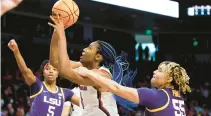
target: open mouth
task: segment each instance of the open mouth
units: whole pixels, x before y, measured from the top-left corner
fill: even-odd
[[[83,51],[80,57],[80,59],[85,55],[85,51],[84,53]]]

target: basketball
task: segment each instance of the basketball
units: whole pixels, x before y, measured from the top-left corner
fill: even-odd
[[[61,18],[62,16],[63,20],[65,28],[67,28],[72,25],[78,20],[79,14],[79,9],[77,4],[72,0],[61,0],[57,1],[54,5],[52,9],[52,16],[56,19],[57,19],[56,14],[58,14]]]

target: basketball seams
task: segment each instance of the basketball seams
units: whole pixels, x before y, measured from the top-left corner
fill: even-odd
[[[66,25],[70,19],[69,13],[67,11],[56,8],[53,9],[57,10],[62,11],[66,13],[67,14],[69,15],[61,18],[65,18],[68,17],[69,18],[68,21],[65,22]]]
[[[69,0],[70,1],[66,0],[68,1],[63,0],[59,0],[59,1],[62,6],[61,6],[57,8],[56,7],[54,4],[55,7],[53,8],[58,11],[56,12],[60,12],[63,14],[61,14],[63,19],[65,20],[64,25],[70,26],[70,25],[74,24],[77,20],[79,16],[79,9],[77,5],[73,0],[71,1]],[[71,7],[71,3],[72,1],[72,6]],[[65,18],[69,17],[68,18],[68,19]],[[72,15],[72,19],[71,17]]]
[[[73,12],[77,17],[79,16],[75,13],[79,10],[79,8],[75,10],[74,5],[75,7],[74,2],[75,1],[72,1],[73,5],[73,11],[75,12]],[[75,2],[75,4],[76,4],[76,3]]]
[[[67,11],[56,8],[53,9],[57,10],[62,11],[66,13],[68,15],[69,15]],[[65,17],[67,17],[66,15]],[[64,18],[64,17],[63,16],[63,18]]]
[[[62,1],[67,7],[71,13],[71,14],[68,13],[69,17],[68,23],[70,19],[70,14],[71,16],[72,14],[73,20],[72,24],[74,21],[74,17],[72,12],[70,8],[69,7],[66,2]]]
[[[75,13],[80,9],[78,9],[74,11],[74,14],[78,17],[80,16]]]
[[[74,11],[74,3],[72,0],[73,11]],[[73,14],[75,13],[73,12],[72,17],[73,15],[73,23],[74,21],[75,23],[74,18]]]

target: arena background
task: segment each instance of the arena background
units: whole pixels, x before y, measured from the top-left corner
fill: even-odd
[[[128,53],[128,59],[131,65],[131,68],[138,68],[138,73],[134,81],[134,87],[150,87],[150,78],[152,77],[152,73],[157,67],[159,63],[165,60],[169,60],[177,62],[186,68],[191,79],[190,84],[192,88],[192,93],[186,96],[186,112],[188,116],[206,116],[211,115],[211,81],[210,77],[211,53],[211,12],[210,8],[211,2],[210,0],[176,0],[179,4],[179,18],[175,18],[137,10],[116,6],[97,2],[90,0],[75,0],[80,9],[80,16],[78,22],[66,30],[66,35],[68,39],[68,49],[69,55],[72,60],[78,60],[81,53],[81,50],[91,42],[97,40],[103,40],[112,44],[119,53],[123,50]],[[2,112],[8,113],[8,116],[27,116],[30,107],[29,98],[29,89],[24,82],[16,63],[12,52],[8,49],[7,45],[10,39],[15,39],[17,42],[28,67],[32,68],[36,75],[39,75],[38,70],[40,64],[43,60],[48,59],[49,53],[49,45],[52,32],[52,28],[47,23],[50,19],[51,9],[56,0],[24,0],[18,7],[1,17],[1,104],[1,108]],[[137,108],[137,112],[131,112],[126,110],[119,106],[119,113],[123,116],[141,116],[145,108],[141,107]],[[71,82],[61,78],[58,84],[63,87],[71,88],[74,86]],[[196,8],[193,16],[189,16],[188,8]]]

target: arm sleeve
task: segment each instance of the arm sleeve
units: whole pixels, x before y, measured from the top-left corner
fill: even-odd
[[[155,104],[151,102],[155,102],[157,94],[157,90],[155,89],[143,88],[139,88],[137,89],[139,98],[139,104],[142,105],[146,106],[147,107],[154,107],[151,105]]]
[[[31,96],[34,95],[39,92],[42,86],[42,82],[37,76],[36,79],[35,83],[33,83],[30,87],[30,94]]]
[[[70,89],[63,88],[64,93],[65,101],[70,101],[72,97],[74,94]]]

